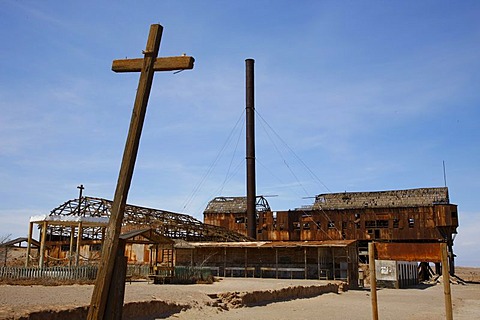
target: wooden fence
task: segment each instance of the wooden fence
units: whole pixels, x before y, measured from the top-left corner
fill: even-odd
[[[176,266],[174,272],[174,281],[177,283],[195,283],[199,281],[204,281],[213,280],[212,273],[212,269],[218,269],[216,268],[202,267],[180,266]],[[217,275],[219,270],[214,270],[217,271]]]
[[[70,280],[93,280],[97,277],[98,266],[88,266],[66,267],[56,266],[54,267],[46,267],[42,268],[30,267],[27,268],[23,267],[0,267],[0,279],[41,279],[39,278],[47,279]]]
[[[129,264],[128,266],[127,264],[127,275],[128,277],[139,278],[148,278],[148,277],[151,272],[150,269],[152,268],[148,265],[144,265],[136,264],[138,265],[133,264]]]
[[[40,268],[36,267],[5,267],[0,267],[0,279],[46,279],[69,280],[95,280],[97,275],[98,270],[98,266],[57,266]],[[205,280],[212,276],[212,271],[219,273],[218,268],[198,267],[186,267],[176,266],[174,272],[174,276],[177,282],[188,282],[200,280]],[[142,278],[146,279],[150,276],[149,272],[151,268],[147,265],[127,265],[127,277]],[[167,275],[172,278],[172,271]],[[161,272],[157,275],[164,275]]]

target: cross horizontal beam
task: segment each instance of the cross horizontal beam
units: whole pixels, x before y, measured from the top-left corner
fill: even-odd
[[[189,56],[176,56],[174,57],[164,57],[156,58],[154,65],[154,71],[169,71],[189,69],[193,69],[194,62],[194,58]],[[140,72],[145,59],[139,58],[137,59],[126,59],[114,60],[112,64],[112,71],[119,73],[126,72]]]

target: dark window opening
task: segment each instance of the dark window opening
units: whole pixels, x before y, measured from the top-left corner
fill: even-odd
[[[393,222],[393,228],[399,228],[399,219],[394,219]]]
[[[321,229],[321,225],[320,221],[317,221],[316,224],[317,229],[320,230]]]
[[[409,228],[413,228],[414,226],[414,222],[415,222],[414,218],[409,218],[408,221]]]
[[[389,222],[388,220],[377,220],[376,222],[377,228],[388,228]]]
[[[235,223],[239,224],[241,223],[245,223],[245,217],[236,217],[235,219]]]
[[[372,220],[368,221],[365,221],[365,228],[388,228],[389,224],[388,220]]]
[[[372,228],[376,227],[376,222],[374,221],[365,221],[365,228]]]
[[[303,225],[303,229],[310,229],[310,223],[304,223]]]
[[[68,244],[62,244],[62,248],[61,246],[60,250],[65,251],[70,251],[70,245]],[[74,252],[77,246],[75,244],[72,248],[73,253]]]
[[[328,224],[328,228],[331,229],[335,228],[335,223],[333,221],[329,221]]]
[[[102,247],[101,244],[94,244],[90,245],[90,251],[101,251]]]
[[[298,222],[294,222],[293,225],[294,230],[300,230],[300,223]]]

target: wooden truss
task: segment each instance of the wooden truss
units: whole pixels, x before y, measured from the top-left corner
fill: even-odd
[[[153,227],[159,234],[172,239],[182,239],[188,241],[247,241],[252,240],[241,234],[216,226],[205,224],[189,215],[161,210],[131,205],[126,204],[122,226],[125,230],[134,227]],[[112,205],[112,201],[100,198],[90,197],[82,197],[80,202],[79,199],[70,200],[51,211],[50,216],[67,216],[90,217],[109,217],[111,212]],[[59,225],[53,225],[48,228],[47,235],[50,239],[70,238],[70,228],[64,228]],[[96,227],[84,227],[82,237],[84,239],[102,239],[103,235],[102,228]]]

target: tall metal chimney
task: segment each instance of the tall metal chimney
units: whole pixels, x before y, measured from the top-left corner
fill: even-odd
[[[247,188],[247,235],[252,238],[256,239],[256,183],[255,179],[256,175],[255,170],[255,136],[254,103],[254,59],[246,59],[246,136],[246,160],[247,182],[246,186]]]

